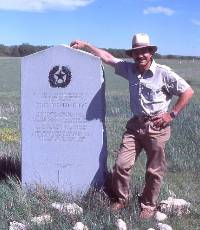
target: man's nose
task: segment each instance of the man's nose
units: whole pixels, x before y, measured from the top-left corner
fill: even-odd
[[[142,52],[138,52],[138,57],[142,57],[143,55],[143,53]]]

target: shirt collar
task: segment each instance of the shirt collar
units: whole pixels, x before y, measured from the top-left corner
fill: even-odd
[[[146,71],[152,71],[150,72],[154,75],[155,74],[157,65],[155,61],[152,59],[152,62],[150,68]],[[139,73],[135,65],[133,65],[134,71],[136,71],[139,75]]]

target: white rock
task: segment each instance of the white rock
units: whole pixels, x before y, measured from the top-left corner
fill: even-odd
[[[10,222],[9,230],[27,230],[27,226],[24,224],[14,221],[12,222]]]
[[[167,191],[169,192],[170,197],[175,198],[176,196],[176,194],[171,190]]]
[[[116,224],[115,222],[117,229],[118,230],[127,230],[127,227],[125,222],[121,219],[117,219]]]
[[[40,215],[42,216],[35,217],[31,219],[31,222],[36,223],[34,224],[40,225],[48,223],[51,223],[52,221],[52,219],[50,215]]]
[[[63,212],[65,205],[66,204],[63,204],[55,202],[56,203],[52,203],[51,206],[56,209],[60,212]]]
[[[160,223],[158,223],[156,227],[158,227],[155,229],[160,230],[173,230],[171,226],[166,224]]]
[[[76,204],[74,203],[70,204],[72,203],[61,204],[63,203],[52,203],[52,207],[56,209],[60,212],[72,215],[82,215],[83,213],[83,209]]]
[[[73,230],[88,230],[88,227],[86,226],[81,222],[77,222],[73,228]]]
[[[161,212],[157,211],[156,212],[154,216],[154,219],[157,221],[163,221],[167,219],[167,215]]]
[[[0,119],[4,120],[8,120],[8,118],[6,117],[0,117]]]
[[[150,228],[147,230],[154,230],[156,229]]]
[[[190,213],[189,208],[191,204],[183,199],[175,199],[171,197],[170,197],[166,200],[162,200],[159,205],[159,207],[160,211],[166,213],[170,214],[174,214],[178,216],[181,216],[185,214],[189,214]]]

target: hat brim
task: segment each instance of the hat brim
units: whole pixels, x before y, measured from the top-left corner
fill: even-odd
[[[132,54],[134,50],[137,50],[143,48],[150,48],[152,50],[153,54],[157,51],[157,46],[137,46],[139,47],[135,47],[131,49],[125,51],[125,52],[128,56],[132,57]]]

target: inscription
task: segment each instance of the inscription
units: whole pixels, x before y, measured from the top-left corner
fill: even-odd
[[[84,110],[88,108],[88,103],[82,102],[85,95],[82,93],[61,93],[49,94],[46,92],[37,95],[38,100],[35,102],[36,107],[36,111],[37,111],[32,119],[35,124],[35,127],[32,133],[32,136],[41,141],[65,142],[70,141],[81,142],[85,140],[89,136],[89,132],[87,130],[85,115],[85,111]],[[58,111],[55,110],[58,109]]]

